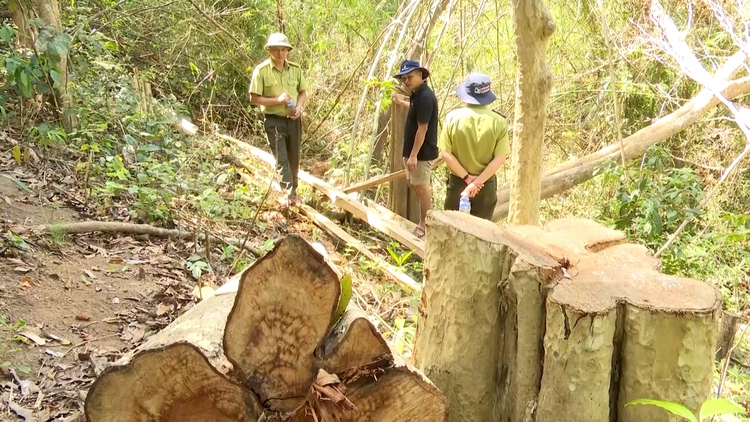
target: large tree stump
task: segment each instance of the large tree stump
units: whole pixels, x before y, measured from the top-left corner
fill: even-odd
[[[680,402],[696,411],[710,394],[717,323],[721,303],[718,291],[706,283],[659,274],[659,261],[651,256],[645,247],[625,243],[625,235],[587,220],[555,220],[545,227],[519,226],[504,228],[454,211],[430,213],[425,264],[425,285],[422,295],[414,356],[416,364],[448,397],[452,421],[664,421],[670,420],[666,411],[624,405],[635,398],[650,398]]]
[[[310,244],[298,236],[289,236],[277,242],[274,249],[256,262],[241,275],[237,292],[219,295],[200,303],[101,375],[92,387],[86,401],[86,414],[91,422],[110,421],[138,422],[143,421],[258,421],[330,422],[337,421],[447,421],[447,403],[444,395],[420,373],[393,354],[385,341],[356,305],[349,304],[342,316],[338,315],[341,286],[337,273]]]

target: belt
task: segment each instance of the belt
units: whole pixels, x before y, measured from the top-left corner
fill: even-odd
[[[271,118],[280,119],[288,119],[288,117],[279,115],[271,114],[264,113],[264,117],[267,119]]]

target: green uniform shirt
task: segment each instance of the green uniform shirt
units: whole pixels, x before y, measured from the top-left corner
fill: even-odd
[[[307,89],[306,83],[300,66],[294,62],[286,61],[283,72],[278,70],[273,64],[271,60],[267,59],[254,68],[251,79],[249,93],[269,98],[278,98],[282,93],[286,92],[292,99],[296,106],[299,93]],[[287,117],[289,113],[288,107],[284,104],[270,106],[260,106],[263,113]]]
[[[509,154],[510,148],[508,134],[508,124],[503,117],[484,106],[467,106],[452,111],[446,116],[438,145],[440,150],[453,154],[466,171],[473,175],[479,175],[495,157]]]

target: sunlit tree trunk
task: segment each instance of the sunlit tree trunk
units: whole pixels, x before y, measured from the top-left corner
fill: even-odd
[[[21,47],[29,47],[31,40],[27,26],[27,12],[29,5],[22,0],[9,0],[8,5],[11,17],[18,29],[17,43]]]
[[[544,0],[512,0],[517,52],[517,81],[514,131],[515,135],[512,150],[512,173],[509,221],[514,224],[537,224],[538,220],[541,185],[542,150],[543,144],[547,101],[551,90],[552,76],[546,61],[546,49],[549,38],[555,30],[555,24]]]

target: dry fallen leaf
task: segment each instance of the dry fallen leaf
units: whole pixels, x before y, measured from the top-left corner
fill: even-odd
[[[118,265],[123,263],[123,260],[120,258],[113,258],[108,261],[109,265],[110,264]]]
[[[92,318],[88,315],[84,314],[77,314],[75,317],[76,320],[83,321],[88,321]]]
[[[113,305],[114,304],[118,304],[120,303],[120,299],[118,297],[114,297],[112,300]]]
[[[24,276],[21,278],[21,282],[20,289],[23,291],[27,290],[27,289],[35,284],[32,278],[28,276]]]
[[[137,343],[141,341],[145,335],[146,331],[144,327],[140,327],[133,331],[133,333],[131,341],[133,343]]]
[[[146,276],[146,273],[143,267],[139,267],[138,279],[140,280],[144,280]]]
[[[172,308],[171,305],[167,304],[163,302],[161,302],[157,305],[157,309],[156,312],[157,316],[161,316],[166,314],[170,312]]]
[[[33,332],[27,329],[19,333],[22,336],[27,338],[37,344],[41,346],[46,345],[47,342],[36,333]]]
[[[10,402],[9,405],[10,409],[19,416],[23,418],[25,422],[35,422],[36,420],[33,414],[32,410],[24,408],[14,402]]]
[[[87,270],[84,269],[83,272],[87,275],[89,279],[93,279],[92,280],[97,278],[91,271]]]

